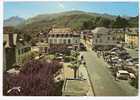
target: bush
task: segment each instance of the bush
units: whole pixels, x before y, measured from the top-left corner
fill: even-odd
[[[136,76],[136,79],[131,80],[130,83],[131,85],[138,89],[138,76]]]
[[[12,76],[7,73],[4,73],[3,84],[4,84],[3,89],[3,93],[4,95],[19,96],[50,96],[61,95],[56,92],[57,91],[59,91],[61,94],[61,89],[58,90],[59,85],[55,83],[54,78],[54,74],[62,68],[62,65],[59,63],[55,61],[51,62],[47,62],[36,60],[31,60],[25,64],[21,70],[21,71],[18,75]],[[19,92],[15,90],[9,93],[7,93],[8,90],[14,87],[18,87],[17,86],[21,87],[21,91]]]

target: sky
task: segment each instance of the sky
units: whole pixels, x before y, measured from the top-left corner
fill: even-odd
[[[55,13],[67,11],[76,10],[91,12],[98,13],[105,13],[113,15],[128,16],[137,16],[139,11],[138,10],[138,2],[63,2],[53,2],[47,1],[49,2],[4,2],[4,19],[6,19],[13,16],[17,16],[22,17],[26,19],[30,17],[32,17],[40,14],[51,13]]]

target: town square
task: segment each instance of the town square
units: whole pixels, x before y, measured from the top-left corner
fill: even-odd
[[[3,33],[3,95],[6,96],[138,96],[139,72],[139,27],[138,22],[139,18],[138,7],[138,2],[65,2],[4,2],[4,18]]]

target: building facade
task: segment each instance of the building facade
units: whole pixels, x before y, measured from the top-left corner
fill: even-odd
[[[3,54],[4,52],[3,57],[3,69],[4,71],[11,68],[12,66],[16,61],[16,51],[15,53],[16,49],[16,46],[15,48],[17,38],[17,34],[10,33],[8,34],[3,34]]]
[[[129,28],[127,33],[125,35],[125,43],[127,47],[132,48],[138,48],[139,42],[138,44],[139,40],[139,35],[138,28]]]
[[[52,31],[51,29],[48,35],[48,41],[49,51],[58,52],[62,51],[63,52],[64,52],[71,49],[77,50],[79,49],[80,39],[80,33],[72,30],[73,29],[67,28],[52,28]]]
[[[14,64],[21,64],[23,60],[24,59],[25,59],[31,50],[29,45],[28,47],[25,43],[17,43],[17,34],[13,33],[8,33],[10,34],[4,34],[3,37],[4,41],[3,39],[4,43],[3,48],[3,54],[4,52],[3,56],[4,60],[3,61],[3,69],[6,70],[10,69],[12,68]]]
[[[111,29],[108,29],[104,27],[97,27],[96,29],[92,30],[93,35],[92,44],[93,49],[98,49],[102,50],[105,49],[109,49],[117,45],[117,39],[115,35],[112,31]]]
[[[112,31],[114,34],[116,38],[118,43],[126,41],[125,40],[125,32],[126,32],[128,31],[122,28],[113,28],[109,30],[113,30]]]

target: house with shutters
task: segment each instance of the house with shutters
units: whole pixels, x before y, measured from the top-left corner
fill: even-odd
[[[99,27],[95,28],[93,31],[92,29],[93,36],[92,41],[92,45],[93,49],[97,49],[101,50],[108,49],[115,47],[117,44],[117,40],[116,36],[113,32],[112,29],[107,28],[103,27]]]
[[[80,32],[75,31],[70,28],[52,28],[48,34],[48,44],[49,50],[47,51],[52,52],[59,52],[64,53],[73,49],[74,50],[79,50],[80,38]]]

